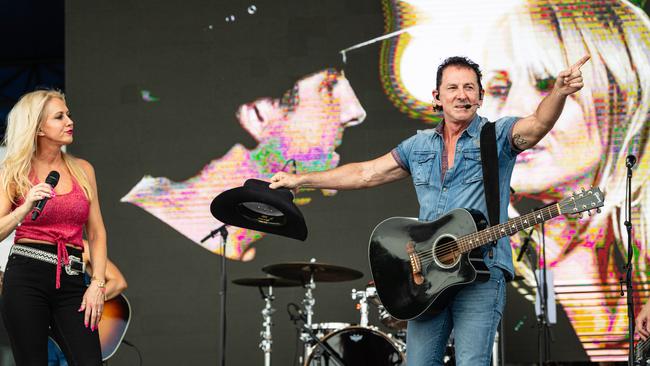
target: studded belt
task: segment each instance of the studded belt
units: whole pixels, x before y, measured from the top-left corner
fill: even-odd
[[[55,265],[58,265],[58,259],[56,254],[26,246],[14,244],[11,249],[9,255],[15,254],[48,263]],[[82,259],[72,255],[70,255],[68,264],[62,264],[63,267],[68,275],[77,275],[85,272],[85,264]]]

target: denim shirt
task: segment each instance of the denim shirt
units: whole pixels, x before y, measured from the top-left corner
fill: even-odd
[[[453,166],[446,171],[443,180],[441,168],[444,143],[441,127],[421,131],[401,143],[393,150],[392,155],[400,166],[411,174],[420,206],[419,219],[423,221],[431,221],[456,208],[473,208],[481,211],[487,219],[488,214],[485,200],[480,149],[480,133],[482,125],[489,123],[487,119],[476,115],[470,124],[457,140]],[[518,117],[505,117],[495,121],[499,172],[500,202],[500,221],[505,222],[508,218],[507,212],[510,195],[510,181],[517,154],[521,152],[512,145],[512,129]],[[486,265],[490,268],[496,266],[502,269],[512,278],[514,274],[510,239],[507,237],[499,239],[493,254],[488,256],[491,246],[486,244],[482,248]]]

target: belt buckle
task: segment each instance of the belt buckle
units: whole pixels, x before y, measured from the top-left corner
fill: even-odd
[[[68,275],[77,275],[85,272],[85,263],[79,258],[75,256],[68,256],[69,262],[69,264],[64,266],[65,270]]]

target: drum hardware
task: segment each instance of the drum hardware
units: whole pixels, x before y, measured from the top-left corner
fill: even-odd
[[[370,281],[366,288],[366,295],[367,299],[371,304],[375,305],[378,311],[379,319],[382,324],[391,329],[398,331],[405,330],[407,326],[408,321],[399,320],[391,316],[385,308],[380,300],[374,285],[374,281]]]
[[[264,354],[264,366],[270,366],[271,362],[271,357],[272,335],[271,329],[272,325],[272,314],[276,311],[272,306],[272,302],[275,298],[272,291],[272,286],[269,287],[268,295],[263,293],[260,287],[260,291],[265,302],[265,306],[261,313],[262,313],[263,323],[262,322],[263,330],[259,333],[262,339],[258,346],[262,350]]]
[[[306,315],[306,324],[311,327],[314,313],[313,308],[316,301],[313,295],[313,291],[316,287],[313,273],[311,273],[309,277],[309,281],[303,286],[306,290],[304,299],[302,301],[303,308],[305,309]]]
[[[301,286],[300,282],[267,276],[268,277],[248,278],[241,278],[232,281],[233,283],[244,286],[255,286],[259,289],[261,296],[265,303],[265,305],[261,312],[263,321],[262,324],[262,330],[260,333],[261,341],[259,344],[259,348],[264,352],[264,366],[271,366],[272,338],[272,315],[276,310],[272,307],[272,303],[275,299],[273,292],[273,287],[284,287]],[[263,287],[268,287],[268,294],[264,292]]]
[[[303,359],[308,355],[311,342],[319,338],[312,337],[314,308],[316,301],[313,292],[316,287],[316,282],[339,282],[353,280],[363,277],[363,273],[346,267],[317,262],[314,257],[308,262],[290,262],[268,265],[262,268],[263,271],[272,275],[279,277],[302,282],[305,289],[305,295],[302,301],[304,312],[300,312],[304,317],[305,326],[301,329],[309,329],[309,332],[302,331],[299,338],[304,344],[304,355]]]
[[[328,359],[332,359],[337,366],[352,366],[352,364],[348,364],[344,361],[339,353],[328,344],[322,341],[317,335],[312,328],[312,326],[307,324],[307,315],[303,312],[300,309],[296,304],[290,303],[287,307],[290,319],[301,333],[301,340],[304,333],[309,340],[313,341],[314,346],[309,348],[309,343],[305,342],[306,349],[311,349],[311,351],[318,349],[325,355],[326,354]]]
[[[391,316],[385,308],[384,306],[379,303],[377,306],[379,317],[380,322],[390,329],[400,331],[406,329],[408,322],[406,321],[397,319]]]
[[[316,286],[313,273],[311,273],[309,277],[309,282],[304,285],[305,290],[305,295],[302,301],[303,308],[305,309],[305,323],[302,327],[310,330],[309,332],[301,331],[299,340],[303,343],[303,355],[300,360],[306,358],[310,343],[310,341],[315,339],[320,343],[320,338],[312,332],[313,308],[316,301],[313,292]],[[312,258],[311,262],[315,262],[315,258]]]
[[[360,290],[352,289],[351,295],[353,300],[359,300],[358,305],[358,309],[360,312],[360,320],[359,325],[364,327],[368,326],[368,316],[369,312],[368,305],[368,298],[376,295],[376,288],[368,286],[365,290]]]
[[[263,271],[272,275],[279,277],[302,282],[306,290],[304,298],[302,302],[307,318],[306,323],[311,326],[314,312],[315,299],[313,295],[313,291],[316,287],[316,282],[339,282],[357,279],[362,277],[363,273],[346,267],[316,262],[316,258],[312,258],[309,262],[291,262],[268,265],[262,268]]]
[[[336,351],[347,365],[362,366],[391,366],[406,365],[406,360],[403,353],[394,340],[388,336],[372,327],[351,326],[338,330],[327,335],[322,339],[320,343],[328,346]],[[328,353],[322,352],[322,347],[314,346],[310,350],[303,366],[326,366],[337,365]]]
[[[343,322],[324,322],[320,323],[312,323],[311,327],[315,332],[318,337],[321,338],[335,331],[351,326],[351,324]]]
[[[395,366],[405,364],[405,353],[406,347],[404,331],[398,331],[398,336],[383,333],[376,327],[369,324],[369,313],[368,300],[378,297],[374,286],[368,286],[363,290],[352,289],[351,296],[353,300],[358,300],[357,308],[360,312],[360,319],[359,326],[349,326],[327,333],[320,339],[321,343],[328,345],[341,355],[343,361],[350,365],[361,366]],[[333,365],[335,360],[318,345],[311,346],[307,345],[303,366],[328,366]],[[324,325],[329,323],[321,323]]]
[[[404,354],[406,354],[406,334],[407,336],[406,330],[399,330],[394,333],[386,333],[387,337],[391,339],[395,344],[397,346],[398,350]]]

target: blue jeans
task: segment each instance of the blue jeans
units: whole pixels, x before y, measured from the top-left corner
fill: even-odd
[[[497,327],[503,312],[505,301],[505,280],[503,271],[499,268],[494,267],[490,269],[491,276],[487,282],[474,283],[461,289],[444,310],[435,316],[409,321],[407,331],[407,365],[412,366],[422,366],[443,365],[443,358],[450,333],[454,329],[454,337],[456,365],[461,366],[490,366],[491,360],[492,348]]]

